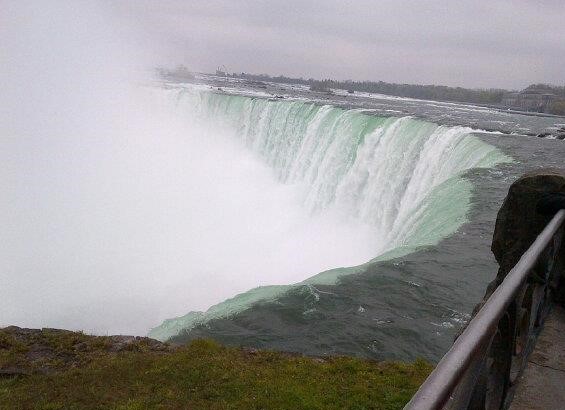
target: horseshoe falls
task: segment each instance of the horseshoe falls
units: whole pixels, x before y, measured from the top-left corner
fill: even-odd
[[[195,88],[168,88],[164,99],[174,104],[175,116],[188,118],[203,129],[213,129],[227,136],[236,144],[266,165],[279,185],[293,188],[301,207],[310,218],[321,218],[368,232],[370,236],[371,255],[351,266],[338,265],[322,272],[309,272],[294,283],[258,286],[230,298],[203,311],[193,311],[183,316],[167,320],[150,331],[149,336],[162,340],[181,336],[190,337],[191,331],[197,336],[215,323],[226,323],[261,307],[274,305],[296,293],[302,293],[315,302],[319,300],[321,293],[334,294],[344,280],[354,285],[355,277],[386,261],[393,261],[423,249],[432,249],[467,222],[474,193],[474,184],[467,175],[480,169],[493,169],[512,160],[497,148],[475,135],[477,131],[465,126],[445,126],[412,117],[383,117],[358,109],[350,109],[303,100],[270,99],[221,93]],[[304,314],[317,310],[310,305],[306,307],[296,306],[298,320],[304,320]],[[246,327],[246,342],[253,339]],[[309,238],[315,242],[324,238]],[[277,278],[272,278],[271,283],[278,283]],[[359,313],[366,309],[359,305]]]

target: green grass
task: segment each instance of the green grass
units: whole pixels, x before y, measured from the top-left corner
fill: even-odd
[[[431,366],[422,360],[411,363],[376,362],[344,357],[318,359],[267,351],[253,351],[224,347],[211,341],[199,340],[169,352],[161,352],[144,349],[143,342],[137,343],[130,348],[117,353],[108,353],[109,339],[84,335],[79,333],[48,334],[40,341],[57,350],[57,358],[37,363],[27,363],[25,357],[30,348],[30,342],[19,342],[0,330],[0,369],[15,365],[27,367],[29,375],[0,378],[0,409],[119,409],[124,410],[153,409],[270,409],[276,410],[321,409],[401,409],[431,370]],[[79,351],[75,347],[78,343],[85,343]]]

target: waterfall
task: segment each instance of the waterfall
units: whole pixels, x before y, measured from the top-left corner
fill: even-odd
[[[298,184],[304,187],[302,198],[303,206],[313,215],[328,212],[337,212],[355,222],[368,225],[376,238],[375,260],[397,257],[422,246],[432,246],[453,233],[465,222],[471,200],[472,184],[462,176],[468,169],[492,167],[511,160],[494,147],[474,136],[472,128],[442,126],[411,117],[381,117],[370,115],[358,109],[346,109],[304,101],[273,100],[217,93],[195,88],[167,90],[170,99],[174,99],[179,115],[189,115],[202,124],[212,124],[225,130],[269,166],[282,184]],[[330,270],[311,277],[298,284],[285,286],[267,286],[254,289],[212,307],[206,312],[192,312],[180,318],[168,320],[150,332],[150,336],[164,340],[180,331],[211,319],[237,313],[257,301],[275,298],[293,286],[320,283],[335,283],[339,276],[360,271],[362,266]]]

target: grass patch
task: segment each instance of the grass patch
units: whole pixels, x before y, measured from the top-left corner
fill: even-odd
[[[134,345],[116,352],[112,351],[112,340],[68,332],[63,335],[47,332],[45,341],[57,354],[58,363],[46,368],[29,365],[29,375],[0,378],[0,409],[116,409],[127,410],[150,409],[310,409],[401,409],[432,369],[424,360],[413,363],[376,362],[344,357],[318,359],[267,351],[254,351],[225,347],[211,341],[199,340],[173,350],[160,351],[143,348],[144,340],[139,341],[141,347]],[[20,364],[30,352],[37,348],[37,340],[30,344],[10,338],[0,331],[0,353],[12,352],[0,357],[0,369]],[[82,357],[66,361],[60,357],[73,357],[77,355]]]

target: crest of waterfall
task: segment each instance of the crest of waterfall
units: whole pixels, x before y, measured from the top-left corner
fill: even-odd
[[[280,183],[304,185],[303,204],[312,214],[333,210],[370,226],[379,243],[374,255],[380,260],[405,254],[421,246],[430,246],[456,231],[465,221],[470,205],[473,186],[463,176],[465,171],[475,168],[488,168],[511,160],[497,149],[474,136],[472,128],[443,126],[410,117],[381,117],[370,115],[358,109],[346,109],[304,101],[284,101],[223,94],[191,88],[169,90],[181,115],[192,115],[198,122],[214,124],[226,130],[270,166]],[[165,339],[183,330],[211,319],[236,313],[257,301],[275,297],[288,290],[290,286],[270,286],[255,289],[214,306],[204,313],[191,313],[181,318],[168,320],[149,334],[153,337]],[[358,267],[331,270],[311,277],[302,283],[334,283],[340,275],[360,271]]]
[[[462,212],[444,212],[443,229],[436,223],[432,232],[428,231],[427,240],[415,235],[421,227],[438,220],[428,209],[434,195],[448,194],[468,198],[470,193],[454,192],[468,190],[468,183],[460,177],[463,172],[472,168],[491,167],[499,163],[510,161],[501,152],[472,135],[473,129],[466,127],[446,127],[409,117],[377,117],[365,114],[360,110],[347,110],[327,105],[318,105],[311,102],[272,100],[191,90],[175,91],[179,109],[195,114],[199,120],[220,125],[231,133],[269,165],[281,183],[302,183],[306,188],[304,195],[304,206],[312,213],[321,212],[330,208],[338,208],[345,214],[369,224],[382,243],[376,254],[404,245],[420,245],[431,244],[454,231],[463,221],[468,205],[468,200],[452,206]],[[451,190],[441,184],[454,184]],[[448,196],[444,202],[452,204]]]

